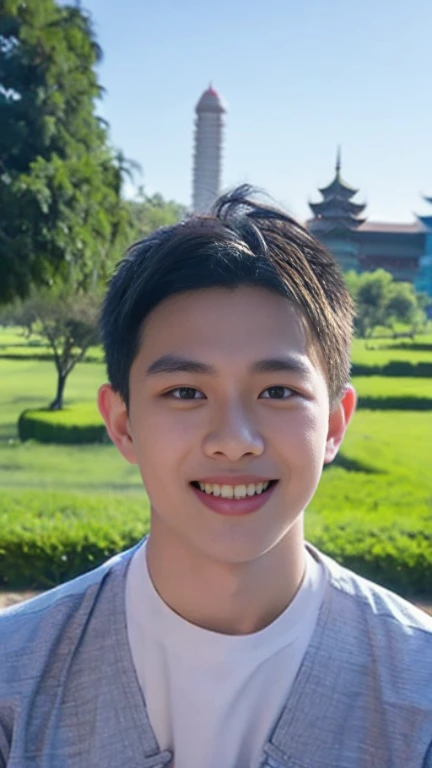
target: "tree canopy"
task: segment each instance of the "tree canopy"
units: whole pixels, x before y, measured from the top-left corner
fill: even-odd
[[[390,328],[397,322],[407,324],[415,331],[426,319],[422,294],[417,294],[412,283],[395,281],[391,274],[382,269],[370,272],[357,273],[353,271],[349,272],[345,275],[346,284],[356,302],[356,315],[355,319],[356,331],[359,337],[368,338],[378,326],[384,326]]]
[[[121,154],[115,154],[108,141],[107,129],[96,113],[96,102],[101,93],[95,69],[101,55],[89,16],[78,6],[60,6],[53,0],[26,2],[19,0],[3,0],[0,18],[0,303],[28,295],[32,285],[50,285],[55,278],[84,289],[102,275],[117,237],[129,215],[120,198],[125,163]]]
[[[182,205],[172,200],[166,200],[158,193],[152,195],[148,195],[141,189],[137,199],[128,201],[127,206],[130,218],[128,235],[130,240],[137,239],[145,237],[159,227],[172,225],[176,223],[186,216],[186,208]]]

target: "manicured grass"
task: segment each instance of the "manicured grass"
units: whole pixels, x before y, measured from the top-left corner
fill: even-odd
[[[432,323],[429,323],[430,332],[417,334],[412,342],[410,339],[374,338],[367,341],[360,339],[355,339],[352,348],[352,363],[360,365],[381,366],[392,361],[406,361],[412,363],[432,361]],[[34,333],[28,341],[23,330],[19,328],[0,326],[0,359],[11,356],[19,358],[46,357],[51,357],[51,350],[43,338]],[[86,357],[92,362],[103,362],[103,352],[101,346],[90,347]]]
[[[0,358],[33,359],[33,358],[52,359],[52,351],[45,339],[35,332],[29,339],[24,330],[19,328],[0,326]],[[89,348],[86,357],[87,361],[99,362],[103,362],[103,349],[99,346],[94,346]]]
[[[0,487],[38,488],[49,489],[57,488],[99,490],[139,488],[141,484],[138,470],[123,459],[112,445],[84,445],[70,446],[44,445],[33,442],[21,443],[18,438],[16,425],[20,414],[24,409],[45,407],[53,396],[55,387],[55,365],[48,361],[32,361],[0,360]],[[66,406],[77,402],[94,404],[98,387],[106,378],[103,364],[79,364],[69,377],[66,387]]]
[[[93,494],[62,491],[20,490],[3,491],[0,500],[0,585],[18,588],[47,587],[72,577],[98,564],[111,555],[134,544],[149,529],[149,505],[143,490],[130,494]],[[407,595],[430,597],[430,578],[432,571],[431,535],[429,531],[430,511],[423,503],[419,491],[413,499],[408,489],[390,499],[381,485],[381,500],[373,477],[355,472],[355,480],[347,486],[346,470],[336,468],[325,474],[320,491],[306,514],[306,538],[340,562],[366,576]]]
[[[428,488],[432,495],[431,451],[432,447],[432,411],[422,413],[405,411],[387,411],[379,412],[363,410],[355,413],[345,436],[341,452],[344,457],[359,463],[369,474],[375,474],[378,480],[382,475],[386,494],[393,493],[392,478],[403,477],[409,480],[413,487],[412,492],[419,486]],[[349,486],[353,481],[356,473],[348,473]]]
[[[401,397],[405,396],[423,398],[431,398],[431,409],[432,407],[432,386],[430,378],[415,377],[407,378],[409,377],[369,376],[355,376],[352,381],[359,397]]]
[[[56,383],[56,370],[53,362],[49,361],[23,360],[8,360],[0,359],[0,440],[17,438],[16,422],[21,412],[28,408],[40,408],[47,407],[55,395]],[[95,402],[97,389],[106,379],[104,366],[99,363],[78,364],[67,379],[65,394],[65,406],[78,402]]]
[[[55,367],[48,361],[32,361],[0,360],[0,486],[91,489],[138,488],[141,482],[137,469],[125,462],[112,445],[57,446],[18,442],[16,424],[20,413],[27,408],[45,407],[53,394],[55,383]],[[342,458],[347,457],[351,462],[375,466],[382,460],[381,466],[391,474],[396,463],[401,471],[407,464],[413,484],[417,484],[417,478],[429,476],[429,457],[431,445],[431,412],[416,413],[395,411],[383,412],[362,411],[357,412],[345,438],[341,452]],[[103,364],[80,364],[71,374],[66,387],[66,405],[77,403],[88,403],[90,408],[94,406],[98,386],[106,379]],[[407,379],[399,377],[359,377],[353,382],[360,395],[384,396],[387,384],[391,393],[423,396],[428,393],[428,380],[419,378]]]
[[[416,397],[427,397],[432,396],[432,389],[431,382],[428,378],[414,377],[408,377],[368,376],[358,376],[353,378],[353,383],[360,396],[381,396],[379,397],[410,395]]]
[[[35,586],[35,568],[41,575],[40,585],[47,585],[89,568],[113,552],[133,543],[147,530],[149,521],[148,504],[137,468],[126,463],[112,445],[61,446],[18,442],[16,426],[18,416],[25,408],[45,408],[54,396],[57,375],[53,362],[28,358],[18,360],[0,359],[0,556],[19,586]],[[309,539],[324,551],[362,573],[400,591],[431,594],[432,574],[432,474],[429,466],[432,449],[432,413],[431,409],[423,411],[380,411],[358,410],[348,430],[337,462],[324,471],[319,487],[306,513],[306,532]],[[432,398],[430,379],[417,377],[360,376],[352,380],[361,398]],[[103,363],[79,364],[67,381],[65,405],[86,404],[93,410],[98,386],[106,379]],[[393,359],[432,362],[432,351],[422,350],[394,350],[364,351],[364,342],[356,342],[353,359],[368,365],[382,365]],[[421,344],[432,344],[432,337],[423,337]],[[0,581],[6,577],[0,566]]]
[[[357,365],[378,366],[382,366],[392,361],[405,361],[414,364],[420,362],[432,362],[432,334],[418,334],[412,342],[408,339],[374,339],[370,340],[366,343],[364,339],[355,339],[352,346],[352,362]]]

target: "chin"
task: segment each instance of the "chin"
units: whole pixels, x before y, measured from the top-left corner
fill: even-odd
[[[200,554],[208,559],[221,564],[232,565],[249,563],[257,560],[275,547],[281,537],[273,536],[267,531],[261,536],[253,535],[249,535],[243,531],[236,531],[232,529],[220,536],[213,536],[209,539],[203,539],[198,542],[194,536],[194,548],[199,550]]]

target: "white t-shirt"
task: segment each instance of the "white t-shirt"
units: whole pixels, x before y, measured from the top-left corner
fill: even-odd
[[[145,546],[144,542],[134,555],[129,568],[126,585],[126,611],[128,636],[137,676],[145,698],[151,724],[161,749],[173,749],[175,768],[258,768],[263,746],[284,705],[314,629],[325,586],[325,568],[306,551],[307,564],[304,580],[293,601],[277,619],[260,631],[247,635],[225,635],[198,627],[181,618],[162,601],[152,584],[147,567]]]

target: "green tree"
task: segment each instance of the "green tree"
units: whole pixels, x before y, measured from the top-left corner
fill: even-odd
[[[63,288],[59,290],[40,290],[27,300],[16,310],[14,318],[16,324],[30,328],[30,333],[35,331],[46,340],[52,352],[57,375],[56,395],[49,406],[51,410],[62,410],[67,378],[75,366],[84,359],[89,347],[99,343],[98,317],[99,303],[95,297],[84,294],[72,295],[69,290]]]
[[[346,276],[346,281],[349,289],[356,303],[356,328],[358,335],[362,338],[367,338],[371,334],[376,326],[385,324],[385,309],[389,294],[390,287],[393,280],[392,275],[381,269],[374,272],[367,272],[361,273],[349,272]]]
[[[127,205],[130,218],[130,228],[129,233],[130,239],[136,239],[144,237],[148,235],[156,229],[163,226],[168,226],[176,223],[186,216],[187,211],[186,207],[172,200],[166,200],[158,193],[151,195],[147,195],[141,187],[137,200],[128,201]]]
[[[393,330],[396,322],[407,324],[413,329],[417,328],[425,321],[424,302],[411,283],[395,281],[391,274],[382,269],[371,272],[358,273],[351,271],[345,275],[346,284],[356,302],[356,316],[355,323],[358,336],[366,339],[371,336],[377,326],[384,326]]]
[[[94,69],[102,56],[88,15],[78,6],[60,6],[53,0],[3,0],[0,18],[0,303],[28,295],[33,284],[50,285],[55,279],[84,290],[106,276],[111,253],[121,230],[128,224],[128,212],[120,198],[125,165],[123,156],[114,153],[108,142],[107,128],[96,115],[96,101],[102,92]]]

